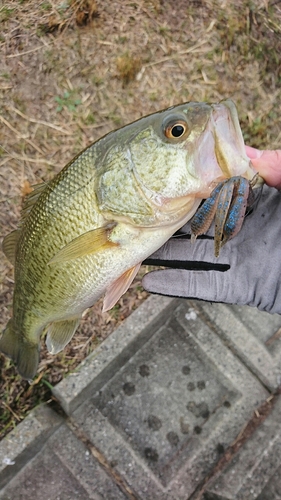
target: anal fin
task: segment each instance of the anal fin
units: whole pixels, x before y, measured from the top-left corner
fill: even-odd
[[[124,273],[108,287],[103,303],[103,312],[104,312],[112,308],[119,299],[127,290],[131,284],[137,273],[141,265],[141,262],[135,266],[131,268]]]
[[[46,345],[48,350],[51,354],[55,354],[59,352],[69,343],[75,332],[78,326],[80,321],[80,317],[69,320],[66,320],[54,322],[48,327],[47,332]]]

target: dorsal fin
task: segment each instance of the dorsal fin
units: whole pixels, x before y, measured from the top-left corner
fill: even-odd
[[[31,193],[26,196],[24,201],[23,204],[21,212],[21,221],[25,219],[41,194],[46,188],[48,184],[49,183],[43,182],[32,186],[33,190]]]
[[[24,220],[37,200],[40,195],[47,187],[48,183],[44,182],[32,186],[33,191],[26,196],[22,208],[21,215],[21,219],[19,225],[21,228],[21,224]],[[2,249],[5,255],[10,262],[14,265],[15,263],[15,258],[17,243],[19,239],[21,233],[21,229],[16,229],[18,230],[13,231],[6,236],[3,241],[2,245]]]
[[[8,234],[4,239],[2,245],[2,249],[5,255],[10,262],[14,265],[15,265],[15,263],[16,249],[19,238],[21,231],[19,230],[15,230]]]

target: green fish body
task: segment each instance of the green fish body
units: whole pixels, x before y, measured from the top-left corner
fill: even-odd
[[[14,360],[23,378],[32,379],[38,367],[40,337],[43,332],[47,332],[46,344],[50,352],[57,353],[70,341],[85,310],[104,294],[104,310],[110,309],[130,285],[142,261],[164,244],[169,238],[193,216],[203,198],[208,197],[215,183],[238,174],[250,179],[254,174],[244,150],[244,144],[234,104],[228,100],[218,104],[190,103],[179,105],[143,118],[105,136],[81,152],[48,184],[39,184],[26,200],[19,229],[6,237],[2,249],[15,266],[15,285],[13,303],[13,315],[0,339],[0,350]]]

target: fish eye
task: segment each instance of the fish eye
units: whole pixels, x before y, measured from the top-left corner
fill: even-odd
[[[164,132],[165,136],[169,139],[179,139],[186,135],[188,131],[188,125],[184,120],[180,119],[173,119],[175,120],[169,122],[168,124],[164,126]]]

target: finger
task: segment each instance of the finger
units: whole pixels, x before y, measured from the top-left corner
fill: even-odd
[[[265,180],[266,183],[270,186],[279,189],[281,188],[281,150],[258,150],[249,146],[245,146],[247,156],[251,159],[251,162],[253,166]]]
[[[260,150],[250,146],[245,145],[246,155],[247,153],[248,158],[252,159],[256,159],[261,157],[264,151],[265,150]]]
[[[194,298],[212,302],[238,303],[238,298],[233,295],[229,299],[229,280],[226,273],[222,273],[215,271],[196,271],[190,272],[182,270],[174,270],[168,269],[164,270],[152,271],[144,276],[142,282],[143,286],[148,292],[177,297]]]
[[[189,240],[178,238],[171,238],[159,249],[147,259],[144,262],[144,264],[153,265],[167,265],[155,261],[177,261],[206,262],[214,264],[224,264],[228,265],[227,255],[226,251],[224,258],[220,259],[216,258],[214,254],[214,242],[213,238],[201,239],[197,239],[193,244]]]

